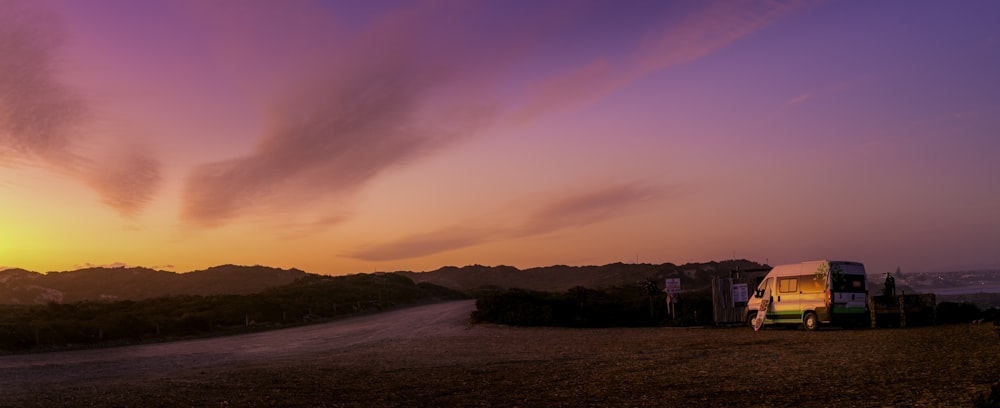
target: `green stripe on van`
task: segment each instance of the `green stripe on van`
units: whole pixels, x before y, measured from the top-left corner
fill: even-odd
[[[767,313],[766,317],[773,322],[802,322],[802,313],[797,311],[794,312],[776,313]]]

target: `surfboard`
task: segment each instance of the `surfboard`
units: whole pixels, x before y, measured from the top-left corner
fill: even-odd
[[[771,301],[770,287],[766,287],[764,292],[761,301],[759,305],[758,310],[754,324],[754,328],[755,332],[759,330],[762,326],[768,309]]]

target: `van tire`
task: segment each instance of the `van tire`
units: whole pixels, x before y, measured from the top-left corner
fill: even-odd
[[[819,321],[817,315],[813,312],[806,312],[803,317],[803,325],[807,331],[814,331],[818,330],[819,326]]]
[[[753,328],[755,325],[755,321],[757,316],[757,312],[750,312],[752,313],[748,313],[748,317],[747,318],[746,323],[748,327]]]

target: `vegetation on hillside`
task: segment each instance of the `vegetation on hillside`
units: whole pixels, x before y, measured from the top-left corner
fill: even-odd
[[[336,277],[309,275],[290,284],[251,295],[176,296],[134,301],[87,301],[63,304],[51,303],[44,305],[0,305],[0,351],[16,351],[101,344],[118,344],[148,341],[183,336],[222,334],[282,327],[329,319],[347,315],[439,300],[464,298],[462,293],[427,283],[417,284],[405,276],[394,274],[360,274]]]
[[[141,300],[162,297],[193,295],[209,296],[222,294],[233,295],[244,295],[258,293],[270,288],[288,284],[307,275],[304,271],[296,269],[283,269],[261,266],[222,265],[206,269],[183,273],[170,272],[139,267],[97,267],[61,272],[40,273],[17,269],[0,270],[0,304],[24,304],[69,303],[92,300],[112,301],[117,300]]]
[[[670,264],[616,263],[599,266],[577,266],[557,265],[524,269],[501,265],[497,266],[472,265],[461,267],[444,267],[434,271],[417,273],[411,272],[400,272],[417,282],[428,282],[464,291],[477,290],[488,287],[517,288],[549,292],[563,292],[579,286],[593,288],[628,287],[638,281],[652,278],[662,286],[664,278],[679,278],[685,291],[692,290],[709,289],[713,277],[729,277],[732,271],[741,270],[752,270],[768,267],[751,261],[739,259],[718,262],[692,263],[680,265]]]
[[[681,294],[673,315],[668,312],[665,293],[651,292],[637,286],[622,286],[598,290],[578,287],[562,293],[536,291],[521,289],[495,289],[478,293],[476,307],[472,316],[473,322],[525,326],[583,327],[641,327],[664,326],[700,326],[713,324],[711,295],[709,290],[688,291]],[[937,304],[933,321],[925,322],[941,324],[970,323],[980,321],[990,322],[1000,320],[1000,310],[993,308],[982,310],[972,303],[941,302]]]
[[[544,292],[519,289],[501,289],[480,293],[477,297],[476,308],[472,317],[474,322],[480,322],[524,326],[596,327],[629,327],[712,324],[712,305],[709,289],[686,292],[681,295],[672,316],[668,312],[665,293],[651,292],[639,285],[606,288],[598,290],[581,287],[576,287],[562,293]]]
[[[416,283],[405,273],[380,273],[333,277],[307,274],[291,283],[253,294],[179,295],[136,300],[90,300],[64,303],[54,302],[43,305],[0,305],[0,351],[18,351],[155,341],[176,337],[214,335],[277,328],[325,320],[347,315],[439,300],[465,298],[467,294],[429,282]],[[653,270],[642,282],[597,288],[578,286],[562,291],[545,291],[496,286],[481,286],[464,289],[478,299],[472,321],[523,326],[589,327],[691,326],[713,324],[710,289],[699,284],[712,273],[728,273],[730,265],[713,263],[699,266]],[[978,320],[997,320],[997,309],[983,311],[969,303],[940,302],[936,307],[937,323],[960,323]],[[685,288],[671,314],[666,303],[666,295],[655,285],[665,277],[680,277]],[[230,281],[239,276],[217,276],[219,271],[207,271],[203,276],[191,276],[205,283]],[[256,275],[285,277],[302,272],[256,268]],[[124,270],[107,276],[140,275],[148,271]],[[591,276],[604,275],[601,268],[578,268]],[[535,272],[544,281],[553,281],[556,275],[540,270]],[[504,274],[521,274],[521,281],[531,276],[512,269],[499,268]],[[613,265],[614,269],[628,269],[628,276],[636,272],[627,265]]]

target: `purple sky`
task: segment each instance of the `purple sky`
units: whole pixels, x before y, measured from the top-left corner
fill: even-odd
[[[679,263],[741,258],[774,264],[827,258],[865,262],[870,272],[1000,268],[1000,113],[1000,3],[989,1],[834,2],[506,1],[22,1],[0,0],[0,230],[0,265],[46,271],[104,264],[129,264],[185,271],[226,263],[298,267],[314,273],[340,274],[378,270],[431,270],[443,265],[504,264],[521,267],[629,262]]]

